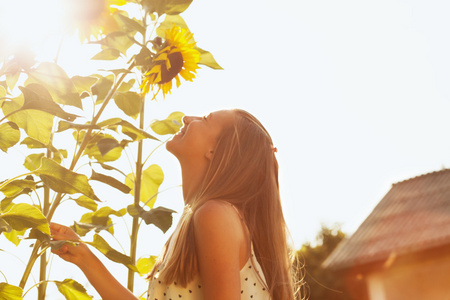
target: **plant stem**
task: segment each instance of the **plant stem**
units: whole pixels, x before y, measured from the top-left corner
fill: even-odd
[[[99,119],[106,106],[112,98],[117,90],[120,86],[124,79],[127,73],[123,73],[121,76],[109,92],[104,101],[100,109],[94,117],[91,123],[93,125],[95,125]],[[70,166],[69,171],[74,169],[84,150],[87,146],[89,142],[93,129],[89,128],[86,133],[81,145],[77,150],[77,153],[75,154]],[[46,217],[50,223],[50,221],[57,207],[62,199],[60,192],[56,198],[51,207]],[[129,71],[134,68],[135,64],[133,61],[128,68]]]
[[[104,101],[101,107],[97,113],[94,117],[91,123],[91,125],[96,125],[96,124],[107,105],[114,95],[117,90],[120,86],[127,74],[126,72],[121,75],[121,76],[109,92]],[[70,169],[71,170],[73,170],[75,166],[82,154],[87,145],[90,140],[91,132],[92,134],[92,130],[93,129],[89,128],[85,135],[85,136],[80,147],[71,164]],[[132,62],[128,68],[129,72],[130,71],[134,68],[136,62]]]
[[[36,243],[33,248],[30,258],[26,267],[23,275],[19,285],[20,288],[24,289],[25,286],[29,276],[33,267],[34,263],[38,257],[38,252],[40,245],[40,241],[38,240],[37,239]]]
[[[119,87],[125,78],[127,74],[125,71],[119,78],[107,95],[100,109],[94,117],[91,124],[95,125],[99,119],[106,106],[112,98]],[[37,255],[40,243],[41,242],[37,241],[33,249],[28,262],[20,283],[20,287],[23,289],[27,281],[32,269],[35,262],[38,256]],[[88,144],[93,129],[88,129],[82,143],[78,149],[77,154],[75,155],[70,167],[69,170],[73,170],[74,169],[84,150]],[[61,201],[63,197],[63,193],[58,193],[55,198],[46,216],[48,222],[50,222],[56,209]],[[136,63],[133,61],[128,68],[129,72],[133,69]]]
[[[142,176],[142,170],[143,164],[142,160],[143,154],[143,140],[138,141],[138,152],[136,166],[136,172],[134,188],[134,206],[138,207],[140,203],[141,186]],[[130,256],[132,264],[136,264],[137,239],[139,227],[139,216],[133,216],[132,229],[130,240]],[[144,128],[144,120],[145,102],[145,98],[141,97],[140,117],[140,121],[139,128],[143,130]],[[131,270],[128,270],[128,279],[127,288],[133,293],[135,272]]]
[[[42,284],[38,288],[38,300],[45,300],[46,291],[47,283],[45,282],[47,275],[47,254],[45,250],[44,250],[40,258],[40,275],[39,279]],[[50,188],[46,185],[44,185],[44,195],[43,206],[42,211],[44,215],[47,215],[50,207]],[[52,158],[52,153],[48,147],[47,149],[46,158]],[[53,137],[53,132],[50,137],[50,141],[49,145],[53,144],[52,143]]]

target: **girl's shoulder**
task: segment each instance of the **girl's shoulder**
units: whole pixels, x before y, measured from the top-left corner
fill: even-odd
[[[227,225],[237,224],[235,225],[241,227],[241,223],[242,219],[241,212],[232,204],[226,201],[222,200],[209,200],[203,204],[195,211],[194,216],[194,224],[203,223],[205,222],[210,223],[223,223],[221,222],[231,223]]]

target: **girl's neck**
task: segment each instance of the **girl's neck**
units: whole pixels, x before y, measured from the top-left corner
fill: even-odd
[[[190,166],[182,165],[182,183],[183,197],[186,204],[190,203],[195,196],[198,192],[201,184],[204,178],[206,171],[206,166],[201,166],[197,164],[196,166]]]

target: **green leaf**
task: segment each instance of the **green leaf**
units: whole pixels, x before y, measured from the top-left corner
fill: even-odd
[[[0,124],[0,149],[5,152],[7,152],[7,149],[15,145],[20,139],[20,131],[18,126],[13,122],[5,122],[7,123]]]
[[[173,15],[177,15],[185,11],[189,6],[192,2],[192,0],[143,0],[142,5],[148,12],[152,13],[156,12],[160,17],[162,14]]]
[[[47,158],[43,157],[41,161],[41,165],[34,173],[38,174],[44,182],[46,184],[52,189],[57,192],[71,194],[80,193],[92,199],[100,201],[94,193],[88,182],[88,178],[84,175],[78,174],[63,167],[58,164],[52,160]]]
[[[138,272],[138,270],[135,265],[133,265],[131,258],[119,252],[114,249],[100,236],[96,234],[94,238],[93,242],[88,242],[86,243],[94,247],[102,253],[108,258],[112,261],[123,264],[124,265],[128,268],[133,271]]]
[[[7,64],[5,72],[6,80],[7,85],[11,91],[13,90],[20,76],[21,69],[19,65],[16,61],[12,60],[7,63]]]
[[[119,118],[112,118],[98,123],[99,126],[106,127],[110,127],[108,128],[113,129],[117,126],[122,126],[122,132],[131,138],[135,141],[141,140],[146,138],[153,139],[158,141],[160,140],[145,131],[135,127],[135,126],[128,122]]]
[[[12,227],[3,219],[0,216],[0,234],[4,232],[7,233],[9,233],[13,231]]]
[[[94,212],[90,212],[83,215],[78,223],[75,222],[74,229],[79,235],[83,236],[91,230],[96,230],[97,232],[101,230],[106,230],[112,234],[114,234],[114,230],[112,226],[112,221],[110,216],[113,215],[120,217],[126,214],[126,209],[124,209],[117,211],[109,207],[103,207],[98,210]]]
[[[136,206],[133,204],[127,206],[127,211],[130,216],[135,217],[139,217],[142,212],[146,212],[145,211],[142,207],[138,206]]]
[[[55,63],[43,62],[36,68],[29,71],[29,77],[26,83],[36,82],[44,86],[50,93],[54,101],[60,104],[73,106],[82,109],[81,99],[77,90],[71,79],[67,75],[64,70]]]
[[[100,162],[104,162],[117,160],[121,155],[123,148],[127,145],[128,141],[124,141],[120,142],[120,143],[116,140],[112,136],[108,134],[99,133],[93,137],[86,148],[84,154],[90,156],[88,157],[93,158]],[[83,136],[81,135],[81,141]]]
[[[25,87],[18,87],[22,92],[24,96],[24,103],[20,110],[21,111],[32,109],[42,111],[66,120],[71,121],[75,120],[79,116],[65,112],[60,106],[53,101],[51,96],[46,89],[42,86],[38,84],[30,84]]]
[[[112,187],[117,189],[123,193],[127,194],[129,193],[131,189],[127,186],[113,177],[98,173],[93,170],[92,169],[92,174],[90,180],[95,180],[106,184]]]
[[[23,239],[18,237],[20,236],[23,236],[25,234],[26,230],[16,231],[18,230],[12,230],[9,232],[4,232],[3,235],[11,242],[17,246],[19,245],[22,240]],[[1,232],[1,228],[0,230]]]
[[[80,206],[88,209],[92,211],[96,211],[98,206],[98,204],[92,199],[83,195],[76,199],[70,198],[73,200]]]
[[[8,87],[6,81],[0,81],[0,97],[3,97],[7,95],[7,91]]]
[[[118,14],[118,16],[128,30],[129,31],[136,31],[144,35],[146,31],[145,27],[140,24],[140,23],[141,22],[136,19],[135,18],[131,19],[126,16],[122,14]]]
[[[200,52],[200,60],[198,64],[204,65],[216,70],[223,70],[223,69],[216,61],[211,53],[198,47],[195,47],[196,50]]]
[[[0,201],[0,212],[5,212],[9,210],[12,206],[13,205],[12,201],[16,198],[14,197],[5,197],[4,199]]]
[[[147,257],[143,257],[137,260],[136,266],[140,275],[143,276],[147,274],[152,270],[155,263],[157,259],[157,256],[151,256]]]
[[[116,49],[112,48],[109,48],[105,49],[100,52],[90,59],[93,60],[115,60],[120,57],[120,51]]]
[[[88,295],[86,289],[79,283],[72,279],[66,279],[62,282],[58,281],[54,281],[59,291],[66,299],[67,300],[85,300],[92,299],[92,297]]]
[[[1,85],[0,84],[0,109],[2,106],[2,102],[3,104],[4,99],[1,99],[2,97],[6,97],[7,93],[5,88]]]
[[[50,235],[49,225],[45,216],[41,212],[40,210],[33,206],[25,203],[20,203],[12,206],[10,210],[0,216],[15,230],[20,231],[29,228],[34,228],[46,234]]]
[[[97,144],[97,146],[102,156],[105,156],[107,153],[116,148],[121,148],[121,145],[116,139],[112,138],[104,138],[100,140],[99,140]]]
[[[79,244],[75,242],[71,242],[73,243],[63,240],[50,240],[50,243],[49,243],[52,250],[56,250],[60,249],[63,245],[67,243],[75,245]]]
[[[32,180],[14,180],[3,186],[0,189],[0,191],[7,197],[13,197],[18,195],[22,193],[26,189],[30,190],[34,190],[36,186],[36,183]]]
[[[90,76],[82,77],[84,76],[75,76],[71,78],[71,79],[77,90],[79,94],[80,95],[86,92],[90,94],[92,93],[91,88],[98,80],[98,78]]]
[[[64,121],[60,121],[58,124],[58,128],[57,132],[61,132],[66,130],[69,129],[81,130],[85,129],[95,129],[100,130],[101,128],[101,127],[97,125],[85,124],[80,124],[72,123]]]
[[[98,77],[98,80],[96,84],[95,84],[91,87],[92,93],[92,94],[97,96],[96,103],[97,104],[98,104],[102,103],[108,94],[114,83],[114,75],[109,75],[105,77],[104,77],[100,75],[92,75]]]
[[[89,232],[93,230],[98,233],[99,232],[103,230],[105,230],[111,233],[112,234],[114,234],[112,225],[112,221],[109,217],[108,220],[109,224],[107,225],[91,224],[78,222],[74,222],[74,224],[72,227],[75,232],[80,236],[84,236]]]
[[[50,136],[52,131],[53,121],[54,116],[45,112],[40,111],[36,110],[28,110],[20,111],[20,109],[24,103],[23,95],[15,98],[10,101],[3,102],[3,109],[4,115],[17,111],[17,112],[9,116],[8,120],[13,122],[20,128],[24,129],[29,136],[45,144],[49,144],[50,140]]]
[[[28,149],[36,149],[47,148],[47,146],[41,142],[37,140],[30,137],[26,137],[26,138],[22,140],[21,145],[26,145]]]
[[[21,300],[23,299],[22,295],[23,291],[22,288],[8,284],[8,283],[1,282],[0,285],[0,300]]]
[[[156,30],[157,35],[161,37],[161,38],[165,38],[165,31],[170,29],[174,26],[175,26],[188,29],[188,27],[186,23],[182,17],[178,15],[166,15],[166,17],[164,21],[160,23],[160,25]]]
[[[40,167],[42,158],[46,155],[42,153],[37,154],[35,153],[36,154],[31,154],[26,157],[25,160],[24,164],[23,164],[25,168],[31,171],[34,171]]]
[[[165,0],[164,12],[168,15],[177,15],[183,12],[189,7],[193,0]]]
[[[117,90],[119,92],[128,92],[134,85],[136,81],[135,79],[131,79],[127,82],[123,81]]]
[[[154,164],[149,166],[146,170],[144,170],[142,174],[141,189],[140,201],[144,203],[149,207],[152,208],[156,200],[159,187],[162,183],[164,179],[164,175],[162,169],[158,165]],[[133,178],[133,174],[130,174],[126,177],[125,184],[131,188],[131,194],[134,195],[134,180],[130,180]],[[152,199],[147,202],[150,198]]]
[[[141,48],[140,52],[136,55],[135,60],[136,65],[139,66],[148,66],[152,64],[153,62],[153,55],[151,51],[146,47],[145,46]]]
[[[40,231],[35,229],[31,229],[31,230],[27,238],[25,239],[36,239],[42,242],[43,243],[49,244],[51,240],[50,235],[45,234],[41,232]]]
[[[119,109],[120,109],[127,115],[131,117],[136,120],[140,112],[141,98],[141,97],[138,93],[134,92],[118,92],[114,97],[114,101]]]
[[[111,171],[116,171],[120,173],[125,177],[126,175],[119,169],[115,167],[108,165],[104,163],[99,162],[97,163],[101,165],[103,169]]]
[[[172,112],[166,119],[162,120],[157,120],[153,122],[152,121],[151,128],[152,130],[159,135],[174,134],[178,132],[182,125],[182,119],[184,115],[182,112]]]
[[[126,55],[126,51],[134,44],[133,40],[129,37],[127,33],[118,31],[117,31],[107,35],[103,40],[96,42],[102,45],[102,48],[113,48],[119,50],[122,54]]]
[[[158,207],[144,212],[140,215],[147,225],[152,224],[153,224],[163,231],[164,233],[171,227],[173,220],[172,213],[176,213],[176,211],[163,207]]]

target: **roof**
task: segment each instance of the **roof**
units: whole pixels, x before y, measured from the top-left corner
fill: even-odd
[[[347,269],[368,264],[385,261],[392,255],[402,255],[426,250],[450,244],[450,168],[412,178],[392,185],[392,187],[367,218],[350,238],[342,241],[326,260],[322,266],[326,268],[337,270]]]

